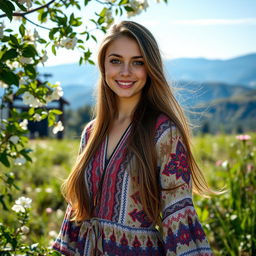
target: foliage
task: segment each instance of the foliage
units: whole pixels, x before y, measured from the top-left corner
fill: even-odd
[[[221,187],[226,186],[227,192],[224,194],[210,199],[199,200],[197,204],[197,211],[202,221],[208,223],[205,227],[209,238],[215,250],[215,255],[227,255],[231,256],[242,255],[252,255],[256,250],[256,200],[255,196],[256,182],[256,137],[254,135],[252,140],[248,135],[237,136],[236,142],[227,136],[212,137],[208,136],[202,138],[198,138],[197,147],[200,150],[198,158],[202,160],[202,165],[208,169],[208,176],[213,187]]]
[[[117,16],[121,16],[125,14],[129,16],[136,15],[148,8],[147,0],[124,0],[96,1],[102,9],[95,13],[94,17],[84,23],[80,14],[93,1],[87,0],[82,1],[74,0],[32,0],[0,0],[0,20],[0,90],[3,94],[0,103],[0,166],[7,171],[1,171],[0,176],[1,180],[0,205],[12,220],[9,227],[6,223],[0,225],[0,255],[56,255],[58,254],[38,245],[29,245],[22,240],[28,229],[23,227],[29,223],[30,215],[29,209],[21,213],[20,211],[15,218],[10,212],[10,208],[13,203],[13,199],[17,198],[23,184],[17,185],[15,180],[20,176],[19,172],[8,172],[8,168],[15,169],[19,167],[26,166],[25,174],[29,177],[28,168],[30,172],[33,165],[29,166],[27,162],[32,162],[31,149],[28,145],[28,121],[37,122],[47,118],[49,126],[53,127],[52,131],[55,134],[65,129],[57,116],[63,114],[60,110],[50,108],[51,101],[59,100],[63,95],[63,91],[59,83],[53,84],[46,81],[39,81],[38,64],[44,64],[47,60],[47,50],[50,49],[57,56],[59,48],[74,49],[80,49],[81,55],[79,61],[80,65],[87,62],[94,64],[91,58],[92,51],[86,46],[90,40],[97,41],[94,31],[101,31],[105,33],[107,29]],[[42,185],[42,172],[36,168],[34,179],[35,184]],[[35,28],[32,34],[28,28],[30,23],[39,29],[48,30],[48,34],[45,38]],[[14,99],[22,99],[22,103],[27,107],[20,111],[13,105]],[[62,155],[55,158],[56,164],[63,162]],[[10,115],[3,115],[8,106]],[[89,29],[87,24],[94,24],[94,29]],[[6,20],[9,25],[5,27]],[[27,180],[25,176],[23,182]],[[36,229],[40,231],[42,227]]]

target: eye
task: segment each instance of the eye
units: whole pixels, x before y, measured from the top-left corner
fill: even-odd
[[[120,64],[121,61],[118,59],[112,59],[111,58],[110,63],[115,64]]]
[[[144,62],[142,61],[134,61],[134,65],[140,65],[140,66],[144,65]]]

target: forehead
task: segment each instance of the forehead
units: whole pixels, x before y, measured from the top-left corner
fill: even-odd
[[[140,56],[142,55],[139,47],[137,42],[133,39],[124,36],[116,39],[112,42],[110,44],[107,48],[106,53],[106,57],[111,54],[116,54],[120,55],[124,57]]]

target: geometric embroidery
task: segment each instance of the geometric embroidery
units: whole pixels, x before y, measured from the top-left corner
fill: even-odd
[[[152,222],[149,221],[147,216],[143,210],[137,212],[137,209],[134,209],[132,212],[128,213],[130,215],[134,222],[136,222],[136,220],[140,222],[142,224],[139,226],[144,227],[148,227],[152,225]]]
[[[165,167],[162,173],[163,174],[167,176],[168,176],[171,174],[175,174],[176,176],[176,180],[177,180],[181,177],[183,181],[184,181],[188,184],[189,184],[191,173],[191,171],[188,162],[186,151],[183,145],[179,140],[176,149],[176,153],[171,153],[171,159]]]

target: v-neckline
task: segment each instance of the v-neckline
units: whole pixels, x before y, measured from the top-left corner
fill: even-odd
[[[114,155],[117,150],[118,147],[121,143],[123,139],[127,133],[129,129],[130,128],[132,123],[130,123],[123,133],[122,135],[115,146],[110,156],[109,157],[108,159],[107,155],[108,145],[109,139],[109,135],[106,136],[106,142],[105,155],[104,160],[105,158],[105,168],[106,168]]]

